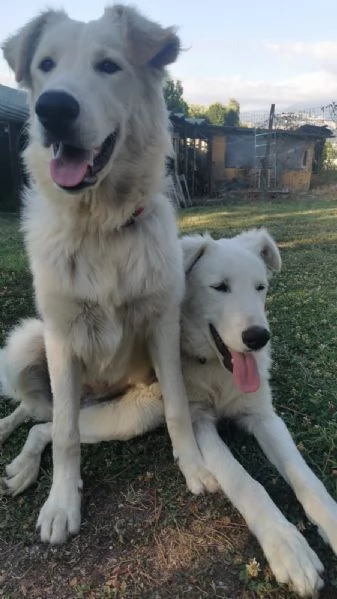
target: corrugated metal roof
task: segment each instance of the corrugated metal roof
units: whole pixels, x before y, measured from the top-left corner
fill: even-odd
[[[8,121],[23,122],[28,118],[28,105],[26,92],[0,84],[0,120]]]
[[[178,130],[184,127],[184,131],[188,130],[192,138],[194,134],[194,127],[198,128],[198,134],[210,135],[215,134],[220,134],[237,133],[241,136],[245,135],[250,136],[261,133],[269,133],[269,129],[233,126],[222,126],[209,123],[205,119],[193,118],[189,118],[182,114],[170,112],[169,115],[173,128]],[[314,125],[303,126],[293,130],[280,129],[272,130],[279,136],[284,136],[305,139],[326,139],[333,135],[332,131],[326,126],[323,127]]]
[[[175,113],[171,111],[169,111],[169,118],[174,117],[183,120],[192,125],[198,125],[207,124],[207,120],[205,118],[193,117],[188,117],[183,113]]]

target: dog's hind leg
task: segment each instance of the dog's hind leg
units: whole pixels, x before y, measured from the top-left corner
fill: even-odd
[[[164,407],[158,382],[150,385],[138,384],[116,399],[91,405],[80,410],[79,421],[81,443],[94,443],[102,441],[117,440],[123,441],[136,437],[152,430],[164,423]]]
[[[310,521],[317,525],[320,533],[324,540],[330,544],[337,555],[337,504],[328,493],[323,484],[316,476],[308,466],[298,450],[284,422],[275,412],[271,412],[266,417],[258,416],[248,418],[245,423],[247,429],[253,433],[267,457],[276,467],[285,480],[289,483],[303,507]]]
[[[82,444],[91,444],[111,440],[126,440],[143,434],[164,423],[164,410],[159,385],[155,383],[149,386],[139,385],[132,388],[118,399],[94,404],[86,408],[81,409],[79,418],[80,438]],[[52,439],[52,422],[34,425],[30,430],[26,441],[21,452],[6,468],[6,476],[4,484],[10,494],[14,496],[21,493],[37,479],[40,466],[41,456],[46,446]]]
[[[4,483],[8,491],[11,495],[15,496],[21,493],[37,479],[40,467],[41,456],[47,444],[51,442],[52,434],[52,422],[34,425],[30,430],[26,441],[21,452],[10,464],[6,466],[6,476]]]
[[[20,426],[29,416],[26,409],[25,405],[21,402],[11,414],[1,419],[0,420],[0,447],[15,429]]]
[[[216,478],[224,492],[244,517],[250,529],[256,536],[260,543],[271,568],[278,582],[290,584],[300,596],[313,596],[323,584],[319,575],[323,568],[322,564],[305,539],[296,528],[283,515],[273,502],[263,487],[249,475],[234,457],[218,435],[215,425],[208,417],[196,421],[195,426],[197,440],[205,461],[205,465]]]

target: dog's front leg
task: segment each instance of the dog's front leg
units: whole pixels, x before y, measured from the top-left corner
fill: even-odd
[[[46,326],[45,337],[46,352],[53,396],[53,427],[52,431],[53,451],[53,477],[51,490],[49,496],[40,513],[37,525],[41,532],[41,539],[56,544],[64,542],[69,534],[74,534],[79,531],[80,525],[81,490],[82,484],[80,476],[80,454],[79,413],[81,390],[81,370],[79,361],[74,357],[65,339],[54,330],[50,330]]]
[[[173,453],[186,480],[187,485],[191,492],[198,494],[205,488],[213,492],[218,486],[213,477],[205,468],[194,434],[181,368],[180,351],[180,342],[179,307],[175,306],[175,310],[167,310],[165,315],[155,324],[149,348],[152,360],[163,396],[166,422],[173,448]]]
[[[290,484],[303,507],[309,519],[315,524],[324,540],[330,544],[337,555],[337,504],[328,493],[321,481],[316,477],[299,452],[283,420],[273,412],[266,417],[258,416],[247,423],[248,429],[253,433],[267,457],[276,467],[285,480]]]
[[[207,418],[199,420],[195,424],[197,439],[207,467],[216,478],[224,492],[244,517],[250,529],[256,536],[260,543],[271,568],[278,582],[287,583],[301,596],[314,596],[323,583],[319,575],[323,568],[322,564],[303,536],[283,515],[273,502],[263,487],[249,475],[234,457],[219,436],[214,423]]]

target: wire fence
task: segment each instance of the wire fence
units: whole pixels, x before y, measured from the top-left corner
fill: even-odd
[[[327,126],[335,133],[337,130],[337,105],[334,101],[329,104],[324,106],[319,106],[303,109],[299,109],[291,111],[276,111],[274,119],[274,127],[277,129],[283,129],[288,130],[295,129],[303,125],[308,124],[319,126]],[[250,127],[267,128],[269,119],[269,110],[261,110],[257,111],[243,111],[240,115],[241,124]]]

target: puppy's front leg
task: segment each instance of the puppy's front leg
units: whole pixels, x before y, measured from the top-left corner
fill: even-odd
[[[149,348],[152,360],[163,396],[166,422],[173,448],[173,453],[185,478],[190,491],[196,494],[202,492],[204,488],[213,491],[217,489],[218,485],[211,474],[205,468],[200,451],[195,439],[181,367],[180,352],[180,330],[179,319],[180,311],[178,306],[174,306],[155,324]]]
[[[276,467],[285,480],[290,484],[303,507],[309,519],[318,526],[319,531],[324,540],[330,544],[336,555],[337,553],[337,504],[329,494],[322,483],[311,470],[299,452],[285,424],[279,416],[273,412],[264,417],[258,416],[254,418],[250,418],[246,423],[247,428],[253,433],[267,457]]]
[[[79,413],[81,390],[81,369],[79,361],[74,357],[69,346],[60,334],[46,326],[45,335],[45,344],[53,397],[53,428],[52,432],[53,448],[53,479],[50,494],[40,513],[37,525],[41,532],[41,540],[56,544],[64,542],[69,534],[74,534],[78,532],[80,527],[80,511],[82,482],[80,476],[80,454]]]
[[[216,478],[224,492],[234,505],[242,514],[251,530],[256,536],[260,543],[271,568],[278,582],[287,583],[302,597],[316,596],[323,583],[320,577],[323,567],[317,556],[300,533],[283,515],[273,502],[263,487],[249,475],[234,457],[218,435],[215,425],[206,415],[198,419],[195,424],[197,439],[205,461],[206,465]]]

